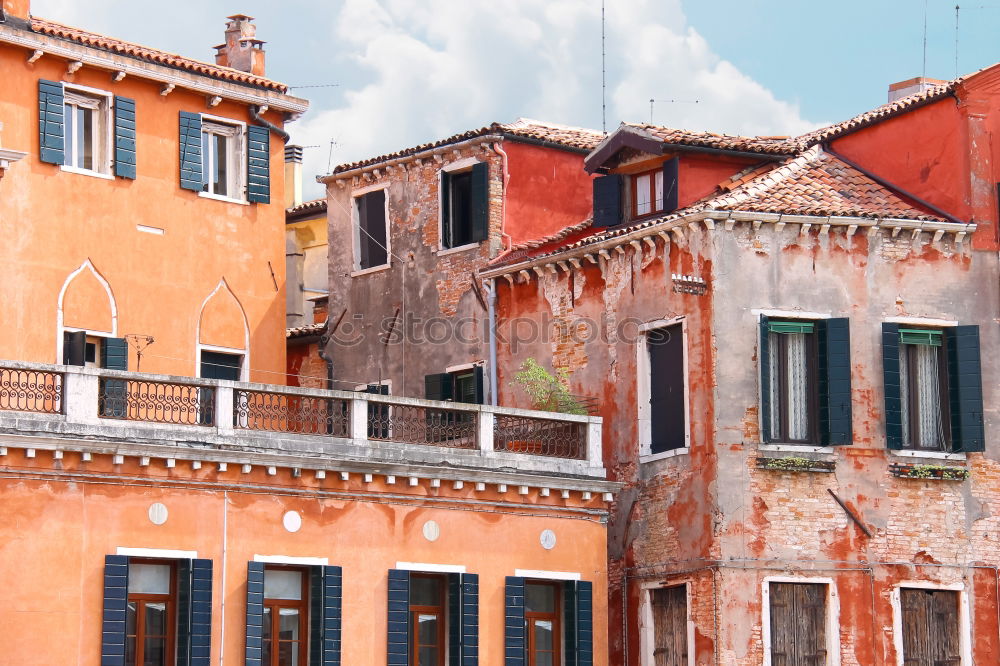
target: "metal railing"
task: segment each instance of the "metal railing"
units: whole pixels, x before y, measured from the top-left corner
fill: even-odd
[[[143,380],[119,379],[100,377],[98,397],[98,415],[103,418],[181,425],[215,426],[215,387]]]
[[[496,414],[494,428],[494,450],[500,451],[579,460],[587,459],[587,435],[585,423],[561,421],[552,419]]]
[[[0,368],[0,410],[9,411],[20,411],[37,413],[58,414],[62,413],[62,401],[63,377],[61,373],[7,368]]]
[[[239,389],[233,391],[233,426],[237,429],[346,437],[350,436],[350,401],[342,399]]]
[[[455,409],[440,409],[414,405],[403,405],[369,401],[367,418],[369,439],[387,441],[394,441],[463,449],[478,449],[477,436],[477,412]]]

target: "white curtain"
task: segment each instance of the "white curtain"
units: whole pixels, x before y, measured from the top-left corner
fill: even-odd
[[[786,369],[787,378],[788,412],[788,439],[794,441],[806,440],[809,432],[808,412],[807,355],[807,334],[786,334],[788,354]]]
[[[770,441],[781,441],[780,416],[780,388],[779,377],[780,357],[782,350],[779,334],[770,331],[768,335],[769,351],[769,392],[770,430],[769,437]]]
[[[919,448],[941,449],[945,444],[939,373],[939,348],[928,345],[900,345],[900,371],[903,433],[906,445]],[[910,402],[909,387],[911,373],[914,377],[916,390],[914,414],[910,414]],[[908,354],[908,349],[914,349],[913,357]]]

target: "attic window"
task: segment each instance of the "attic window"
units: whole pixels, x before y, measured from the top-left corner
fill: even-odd
[[[632,176],[633,210],[633,216],[639,217],[663,211],[663,170],[654,170]]]

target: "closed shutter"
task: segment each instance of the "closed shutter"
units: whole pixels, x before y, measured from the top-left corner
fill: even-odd
[[[342,568],[338,566],[323,566],[323,638],[321,666],[341,666],[342,610]]]
[[[85,366],[86,362],[86,332],[82,331],[64,331],[63,359],[63,364],[68,365]]]
[[[123,338],[104,338],[102,346],[101,367],[106,369],[128,371],[128,346],[126,342]]]
[[[248,562],[247,569],[247,592],[245,634],[246,638],[245,647],[245,666],[262,666],[262,633],[264,590],[264,562]]]
[[[115,175],[124,178],[135,179],[137,160],[135,100],[119,96],[114,97],[114,138],[115,142],[114,155]]]
[[[128,579],[128,557],[116,555],[105,555],[102,632],[101,666],[125,666],[126,618]]]
[[[388,607],[387,630],[387,666],[409,666],[410,633],[409,628],[409,602],[410,572],[405,570],[397,570],[393,569],[388,571]]]
[[[200,114],[180,112],[179,119],[180,184],[181,188],[199,192],[203,190],[202,158],[201,149],[202,122]]]
[[[103,402],[102,414],[107,417],[122,418],[126,417],[128,401],[127,381],[122,379],[101,378]],[[128,370],[128,346],[123,338],[103,338],[101,346],[101,368],[124,371]]]
[[[758,359],[760,382],[760,403],[759,410],[760,438],[762,443],[770,442],[772,433],[771,416],[772,388],[770,382],[769,319],[765,316],[761,316],[759,324],[759,336]]]
[[[461,666],[462,638],[462,589],[460,573],[448,573],[447,578],[447,628],[448,662],[449,666]]]
[[[967,325],[944,329],[947,348],[948,362],[949,405],[951,418],[951,434],[953,447],[956,451],[977,452],[984,451],[985,443],[979,326]]]
[[[507,576],[505,580],[505,622],[504,639],[505,651],[504,666],[524,666],[526,658],[525,597],[525,581],[523,577]]]
[[[388,264],[388,256],[386,232],[385,202],[386,190],[377,190],[356,198],[358,215],[359,269],[365,269]]]
[[[324,617],[323,616],[324,601],[323,596],[323,569],[321,565],[309,567],[309,583],[308,610],[309,630],[308,634],[309,640],[309,656],[308,663],[318,665],[322,663]]]
[[[820,402],[819,407],[820,436],[822,445],[848,445],[853,444],[852,425],[851,369],[849,323],[849,318],[834,318],[817,322],[819,337],[818,343],[819,387]]]
[[[478,658],[479,636],[479,574],[467,574],[461,574],[461,610],[462,614],[461,623],[461,666],[477,666],[479,662]]]
[[[662,168],[663,174],[663,212],[668,213],[672,212],[678,208],[679,172],[679,158],[675,158],[665,161]]]
[[[254,126],[250,125],[247,130],[248,149],[247,154],[247,201],[255,203],[270,203],[270,183],[269,166],[270,162],[269,131],[266,127]]]
[[[562,585],[563,595],[562,606],[563,642],[564,662],[566,666],[578,666],[578,614],[577,610],[578,602],[577,585],[575,581],[568,581]]]
[[[576,638],[577,666],[593,666],[593,584],[589,581],[578,581],[576,585],[576,614],[577,634]]]
[[[191,559],[179,559],[177,563],[177,601],[176,644],[176,666],[191,666],[190,656],[191,650],[191,617],[192,599],[191,576]]]
[[[621,198],[623,177],[617,173],[596,178],[593,181],[593,227],[612,227],[622,223],[622,203]]]
[[[489,164],[480,162],[474,165],[472,169],[471,185],[470,189],[471,209],[470,213],[471,225],[470,242],[484,241],[488,236],[489,230]]]
[[[65,162],[64,143],[64,98],[63,85],[57,81],[39,80],[39,121],[40,147],[39,158],[43,162],[61,165]]]
[[[886,444],[888,449],[903,449],[903,435],[902,412],[900,379],[899,334],[899,324],[887,323],[882,323],[882,352],[885,418],[886,426]]]
[[[441,373],[439,374],[430,374],[425,376],[425,398],[429,400],[434,400],[445,401],[454,399],[453,382],[453,376],[449,373]]]
[[[192,559],[190,563],[190,654],[190,666],[210,666],[211,661],[212,603],[212,582],[213,562],[209,559]]]

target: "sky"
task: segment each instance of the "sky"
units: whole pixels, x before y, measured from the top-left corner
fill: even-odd
[[[31,14],[209,62],[214,60],[213,46],[222,42],[226,16],[239,12],[256,17],[259,38],[267,42],[267,76],[296,87],[291,93],[311,100],[309,112],[287,127],[295,143],[305,146],[306,198],[322,197],[322,187],[312,178],[336,165],[406,148],[486,125],[524,117],[611,131],[623,120],[726,133],[774,135],[795,134],[847,118],[885,102],[888,84],[920,75],[948,79],[1000,61],[1000,0],[959,6],[957,30],[954,0],[605,0],[605,88],[602,96],[602,0],[223,0],[32,0]]]

